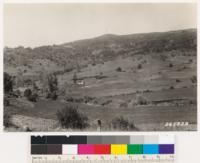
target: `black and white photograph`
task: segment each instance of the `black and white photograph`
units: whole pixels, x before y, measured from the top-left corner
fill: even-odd
[[[197,131],[197,8],[196,3],[78,3],[9,3],[4,5],[3,18],[3,39],[4,43],[3,56],[4,108],[3,123],[5,132],[36,132],[40,131],[57,132],[76,131],[113,132],[123,131],[127,132],[154,131]]]

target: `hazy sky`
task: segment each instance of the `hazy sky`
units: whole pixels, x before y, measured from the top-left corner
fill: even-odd
[[[7,46],[13,47],[21,45],[26,47],[28,46],[32,47],[44,45],[60,44],[76,40],[94,37],[108,33],[117,34],[127,34],[140,33],[166,31],[189,28],[196,28],[197,24],[196,20],[197,13],[195,4],[6,4],[4,7],[4,45]]]

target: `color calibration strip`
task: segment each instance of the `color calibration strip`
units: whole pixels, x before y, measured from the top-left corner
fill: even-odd
[[[31,136],[31,154],[34,155],[130,155],[151,154],[174,154],[174,136],[68,136],[70,137],[64,136],[47,136],[39,137]]]

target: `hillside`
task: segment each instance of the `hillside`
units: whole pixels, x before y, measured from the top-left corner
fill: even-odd
[[[196,52],[197,38],[197,34],[195,29],[190,29],[186,30],[174,31],[159,33],[136,34],[128,35],[110,35],[112,34],[105,35],[91,39],[82,40],[64,44],[60,45],[44,46],[33,48],[34,49],[21,47],[13,48],[4,47],[4,65],[6,66],[13,67],[24,66],[29,68],[37,66],[35,62],[37,59],[37,64],[44,66],[49,63],[50,67],[54,66],[53,70],[70,69],[87,66],[89,64],[96,64],[101,63],[112,60],[118,57],[124,57],[133,56],[137,54],[144,54],[149,55],[149,53],[158,53],[172,51],[192,51]]]

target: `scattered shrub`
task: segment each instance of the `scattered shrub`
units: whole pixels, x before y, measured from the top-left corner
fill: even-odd
[[[108,100],[104,102],[100,105],[104,106],[109,104],[112,103],[112,100]]]
[[[124,102],[120,104],[120,108],[127,108],[128,106],[129,105],[125,102]]]
[[[92,98],[88,96],[84,96],[86,97],[75,97],[77,98],[71,97],[67,97],[64,99],[68,102],[82,103],[86,103],[90,101],[91,99],[92,101]]]
[[[5,93],[9,93],[13,91],[13,80],[12,75],[11,77],[8,73],[4,72],[4,91]]]
[[[170,89],[174,89],[174,86],[171,86]]]
[[[47,99],[50,98],[51,94],[48,92],[47,91],[46,97]]]
[[[8,113],[4,113],[3,122],[4,127],[10,127],[12,125],[11,121],[11,117]]]
[[[9,98],[4,97],[4,106],[9,106],[10,104],[9,100],[7,99]]]
[[[77,74],[75,72],[73,75],[73,79],[72,79],[74,84],[76,84],[78,79],[77,76]]]
[[[68,102],[74,102],[74,98],[72,97],[67,97],[64,99]]]
[[[147,89],[147,90],[142,91],[145,93],[153,92],[151,90]]]
[[[172,62],[171,64],[170,62],[169,67],[172,68],[173,66]]]
[[[50,96],[50,97],[52,100],[56,100],[58,97],[57,93],[56,92],[52,92]]]
[[[27,126],[24,126],[22,127],[23,131],[29,132],[33,131]]]
[[[142,63],[145,64],[148,62],[145,60],[143,60]]]
[[[56,100],[57,99],[57,95],[58,85],[57,78],[55,74],[52,74],[48,76],[48,83],[49,91],[47,95],[47,98],[51,98],[52,100]]]
[[[58,96],[56,92],[51,92],[53,93],[49,92],[48,92],[46,96],[46,98],[50,98],[50,99],[55,100],[59,97]]]
[[[189,63],[193,63],[193,60],[191,59],[189,59]]]
[[[32,102],[37,102],[38,98],[38,94],[34,93],[35,94],[31,94],[31,95],[27,97],[28,100]]]
[[[32,80],[30,79],[24,79],[23,81],[25,85],[31,85],[32,84]]]
[[[93,103],[96,104],[98,104],[98,101],[95,99]]]
[[[94,97],[86,96],[84,98],[84,102],[87,103],[92,101],[93,99],[94,101]]]
[[[22,96],[20,90],[17,90],[12,93],[14,93],[16,97],[21,97]]]
[[[89,125],[88,122],[88,118],[77,110],[77,107],[72,105],[67,105],[65,108],[57,112],[57,118],[62,127],[67,128],[79,129],[83,129],[87,127]]]
[[[176,79],[176,82],[181,82],[180,79]]]
[[[28,97],[32,95],[32,93],[31,89],[26,89],[24,92],[24,96],[28,98]]]
[[[163,61],[166,61],[167,57],[166,55],[160,55],[160,59]]]
[[[137,68],[140,69],[142,69],[142,65],[140,64],[138,64]]]
[[[84,102],[84,98],[79,97],[81,98],[76,98],[75,97],[74,102],[79,103],[83,103]]]
[[[29,101],[33,102],[37,102],[37,101],[39,97],[37,93],[32,93],[31,89],[27,89],[24,91],[24,95]]]
[[[131,130],[135,130],[136,128],[133,122],[130,122],[122,116],[118,117],[117,117],[112,120],[111,124],[113,128],[113,129],[118,130],[126,130],[124,131]]]
[[[98,126],[100,126],[101,128],[102,123],[100,119],[98,119],[97,122]]]
[[[58,84],[56,75],[52,74],[48,76],[48,81],[49,91],[52,92],[56,91],[58,89],[57,86]]]
[[[103,79],[108,77],[102,74],[98,74],[100,75],[96,75],[95,78],[98,79]]]
[[[197,105],[197,104],[196,100],[190,100],[189,103],[191,105]]]
[[[120,67],[119,67],[115,70],[118,72],[122,72],[122,68]]]
[[[195,75],[191,77],[191,82],[193,83],[197,83],[197,76]]]
[[[135,99],[135,103],[134,101],[135,105],[147,105],[148,104],[148,100],[144,97],[140,95],[137,95]]]

